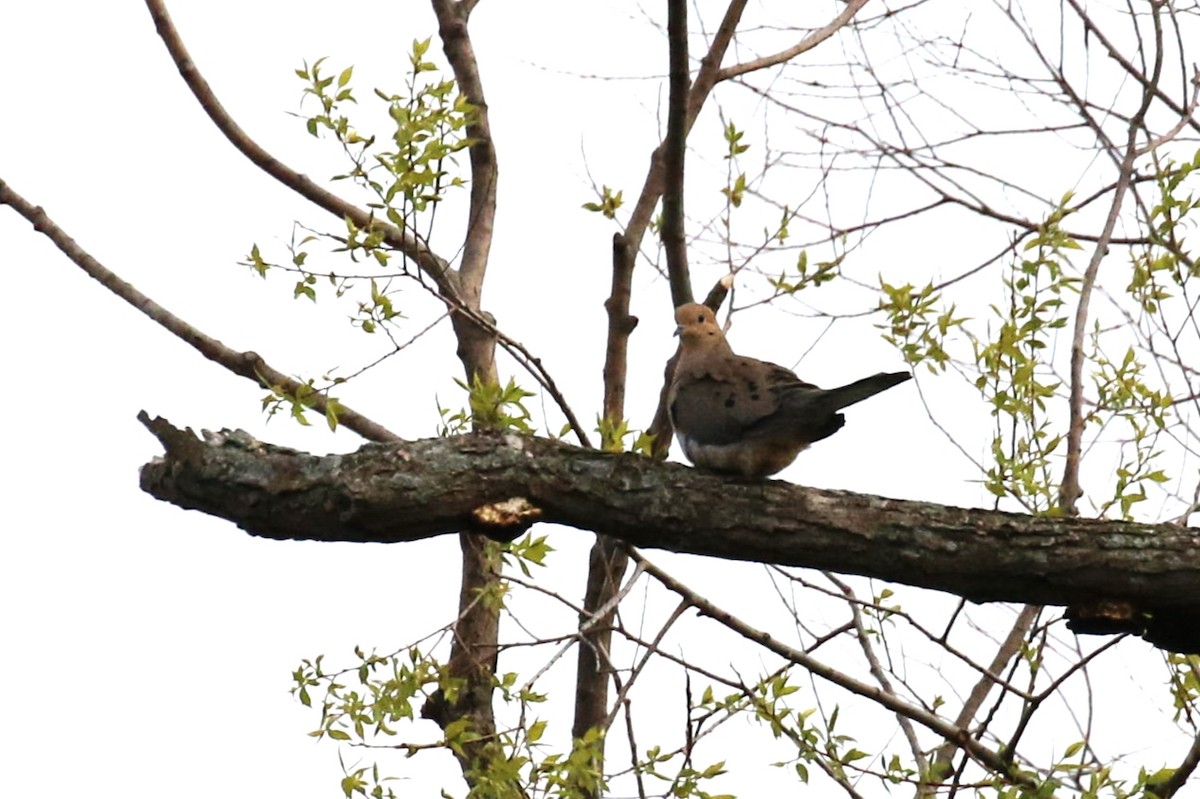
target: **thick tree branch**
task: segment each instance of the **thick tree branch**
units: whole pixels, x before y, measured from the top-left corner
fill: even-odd
[[[667,139],[652,152],[649,170],[625,231],[613,237],[613,275],[610,295],[605,304],[608,315],[608,326],[604,375],[605,386],[604,417],[617,423],[625,418],[624,406],[628,341],[638,321],[630,313],[633,274],[639,249],[665,186]],[[679,118],[672,112],[675,125],[669,129],[668,138],[682,141],[680,147],[685,146],[687,136],[716,82],[721,63],[733,39],[748,0],[731,0],[687,95],[683,124],[678,126]],[[662,402],[651,430],[658,436],[655,445],[656,456],[665,457],[671,432],[665,421]],[[679,304],[678,297],[690,292],[690,283],[672,277],[672,298],[674,306]],[[674,365],[668,365],[665,377],[668,381]]]
[[[598,536],[590,551],[582,611],[579,615],[580,641],[577,658],[577,670],[572,738],[581,739],[590,729],[599,728],[606,730],[611,721],[608,703],[608,686],[611,675],[609,656],[617,608],[611,600],[620,592],[623,577],[628,565],[628,556],[621,542],[606,536]]]
[[[1106,600],[1130,603],[1152,639],[1165,629],[1178,649],[1200,648],[1200,632],[1186,622],[1200,612],[1200,554],[1197,529],[1103,520],[1038,517],[799,487],[780,481],[736,481],[684,466],[632,455],[580,449],[554,440],[508,435],[476,435],[365,447],[352,454],[320,457],[257,442],[243,432],[211,434],[205,442],[163,420],[144,420],[166,448],[166,456],[142,467],[142,488],[160,499],[227,519],[254,535],[280,539],[379,542],[414,540],[467,528],[508,537],[541,520],[616,537],[634,545],[724,558],[828,569],[954,593],[974,601],[1013,601],[1027,604],[1068,605]]]
[[[749,67],[739,65],[723,70],[721,65],[736,32],[748,0],[731,0],[693,81],[688,96],[686,121],[683,134],[686,138],[716,83],[768,65]],[[648,173],[624,234],[627,241],[635,252],[639,248],[664,188],[666,145],[665,141],[653,151]],[[828,25],[812,33],[796,46],[798,54],[812,48],[826,39],[847,22],[867,0],[852,0],[844,11]]]
[[[461,264],[457,274],[458,302],[452,303],[452,322],[458,344],[458,355],[469,382],[499,383],[495,356],[496,336],[493,317],[482,309],[483,285],[493,238],[498,170],[496,152],[490,130],[489,112],[467,22],[472,6],[445,0],[432,0],[443,48],[460,90],[476,111],[467,131],[470,138],[471,190],[468,223]],[[450,674],[464,680],[469,688],[451,704],[440,691],[422,710],[422,714],[433,719],[444,729],[456,720],[467,719],[480,738],[456,753],[468,783],[475,785],[475,771],[496,754],[487,741],[496,732],[492,698],[499,638],[500,604],[476,601],[480,595],[494,589],[499,579],[498,567],[488,552],[486,538],[471,534],[471,526],[459,527],[462,564],[459,610],[449,665]],[[458,312],[464,305],[468,313]]]
[[[707,53],[701,61],[701,65],[693,82],[689,93],[685,134],[689,133],[718,78],[721,63],[732,41],[748,0],[731,0]],[[653,212],[663,192],[665,147],[661,143],[652,153],[650,166],[641,191],[623,236],[632,252],[636,253],[653,217]]]
[[[382,229],[387,242],[410,257],[432,279],[451,310],[459,354],[468,381],[498,382],[494,353],[495,341],[489,326],[474,322],[475,313],[491,321],[481,308],[480,301],[491,241],[496,199],[496,159],[488,125],[487,107],[465,22],[473,4],[461,5],[445,0],[433,0],[444,48],[461,90],[478,112],[469,130],[472,171],[471,218],[460,271],[454,271],[415,235],[374,219],[373,215],[339,198],[289,168],[258,145],[228,115],[192,61],[161,0],[145,0],[158,31],[181,75],[207,114],[233,145],[263,170],[325,210],[352,221],[361,228]],[[473,601],[478,591],[497,577],[487,562],[484,539],[462,536],[463,561],[462,614],[456,628],[450,664],[452,674],[466,679],[470,687],[453,707],[435,700],[422,711],[444,726],[455,718],[470,717],[475,731],[486,739],[495,731],[490,699],[500,610]],[[474,745],[460,757],[467,774],[480,757],[483,749]],[[461,313],[465,306],[472,314]]]

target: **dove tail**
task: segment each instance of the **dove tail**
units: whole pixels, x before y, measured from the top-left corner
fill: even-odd
[[[838,410],[859,402],[912,378],[911,373],[905,372],[896,373],[880,373],[854,382],[845,386],[828,390],[826,396],[831,410]]]

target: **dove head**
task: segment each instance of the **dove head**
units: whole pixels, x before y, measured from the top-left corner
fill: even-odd
[[[716,351],[729,352],[730,348],[721,329],[717,324],[712,310],[703,304],[689,303],[678,307],[674,315],[677,323],[676,334],[681,338],[681,345],[684,350],[701,351]]]

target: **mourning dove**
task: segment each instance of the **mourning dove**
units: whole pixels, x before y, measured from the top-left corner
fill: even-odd
[[[676,368],[667,396],[668,410],[677,438],[689,460],[698,467],[755,478],[773,474],[788,466],[803,449],[841,429],[845,420],[839,410],[912,378],[908,372],[881,373],[829,391],[805,382],[782,366],[734,354],[710,308],[694,303],[680,306],[676,311],[677,332],[681,342]]]

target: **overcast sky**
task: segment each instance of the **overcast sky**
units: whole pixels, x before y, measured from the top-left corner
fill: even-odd
[[[7,208],[0,208],[0,314],[8,387],[3,393],[6,515],[0,540],[0,596],[4,645],[0,665],[9,713],[0,733],[0,796],[56,796],[71,791],[130,796],[334,796],[340,774],[335,747],[305,737],[318,718],[288,696],[289,674],[305,656],[345,657],[354,645],[390,652],[452,618],[458,585],[457,541],[452,537],[390,547],[261,541],[226,523],[155,501],[137,488],[137,469],[161,450],[134,418],[140,409],[193,428],[242,428],[263,439],[319,453],[357,448],[355,436],[263,417],[262,390],[212,365],[89,279]],[[236,349],[255,349],[280,371],[318,376],[331,368],[349,372],[378,356],[381,344],[350,328],[345,306],[291,300],[288,278],[259,279],[238,263],[256,242],[270,260],[284,260],[295,221],[336,231],[335,223],[248,164],[212,127],[179,79],[141,3],[61,2],[0,4],[0,70],[8,87],[0,123],[0,177],[47,212],[93,256],[173,312]],[[472,20],[501,162],[500,210],[485,303],[505,330],[531,346],[563,382],[583,419],[593,419],[599,402],[611,226],[580,209],[594,180],[636,194],[658,132],[658,75],[666,62],[660,34],[632,11],[592,4],[483,1]],[[426,2],[213,2],[171,5],[181,35],[221,101],[252,137],[296,169],[320,180],[340,169],[335,148],[304,133],[294,68],[325,55],[334,71],[352,63],[365,113],[373,86],[400,90],[409,42],[437,33]],[[899,388],[853,417],[836,445],[853,456],[803,461],[784,475],[797,482],[961,504],[984,501],[951,445],[930,429],[914,389]],[[408,438],[434,434],[437,405],[461,406],[448,330],[443,326],[348,389],[344,401]],[[651,414],[662,363],[674,348],[664,285],[643,274],[628,407],[637,427]],[[866,321],[813,349],[804,376],[833,384],[901,364]],[[819,327],[781,328],[768,311],[762,327],[747,326],[735,340],[758,356],[794,365]],[[576,598],[590,536],[556,530],[553,585]],[[397,791],[458,790],[448,758]],[[923,252],[892,266],[928,276],[954,271],[942,255]],[[413,332],[437,316],[437,306],[412,291]],[[723,563],[717,579],[760,580],[761,567]],[[699,581],[714,579],[712,565],[681,558],[668,561]],[[719,263],[697,269],[700,291],[721,274]]]

